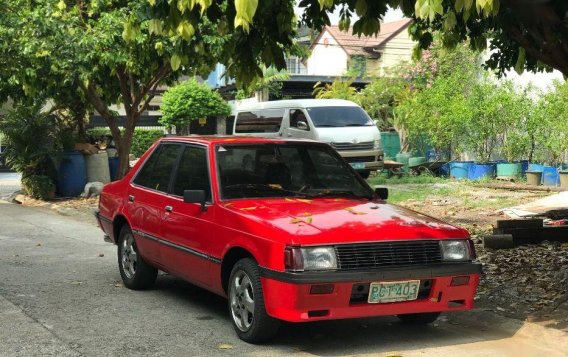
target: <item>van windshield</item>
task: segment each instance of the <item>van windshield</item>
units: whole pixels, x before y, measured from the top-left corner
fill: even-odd
[[[333,107],[315,107],[307,108],[307,111],[315,127],[340,127],[373,126],[374,124],[372,120],[362,108],[358,107],[341,106]]]

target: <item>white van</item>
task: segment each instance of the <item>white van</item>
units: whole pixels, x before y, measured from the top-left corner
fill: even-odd
[[[364,177],[368,177],[369,172],[383,168],[383,152],[380,141],[380,133],[374,122],[363,109],[351,101],[331,99],[304,99],[300,100],[285,100],[245,104],[233,111],[234,118],[233,135],[240,135],[310,139],[327,143],[334,147],[346,161]]]

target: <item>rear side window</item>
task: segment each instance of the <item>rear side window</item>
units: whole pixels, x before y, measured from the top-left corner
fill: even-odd
[[[173,144],[166,144],[161,146],[153,152],[137,175],[133,182],[138,185],[163,192],[167,193],[172,172],[182,148],[181,145]]]
[[[207,153],[206,148],[189,146],[184,149],[178,168],[173,190],[173,194],[179,196],[183,196],[183,190],[204,190],[206,195],[206,200],[211,202],[211,190],[209,176],[209,172],[207,160]]]
[[[243,112],[237,114],[235,127],[235,133],[275,133],[279,132],[285,111],[285,109],[266,109],[268,110],[263,110]]]

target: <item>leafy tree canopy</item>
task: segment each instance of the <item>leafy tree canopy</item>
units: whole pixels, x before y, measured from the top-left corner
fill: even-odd
[[[160,120],[161,124],[168,127],[177,126],[188,125],[190,121],[211,116],[226,116],[230,114],[230,107],[223,99],[218,92],[214,91],[205,84],[197,82],[197,80],[193,79],[181,83],[167,90],[163,96],[161,110],[163,115]]]

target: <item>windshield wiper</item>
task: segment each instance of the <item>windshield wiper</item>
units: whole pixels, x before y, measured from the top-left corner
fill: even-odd
[[[370,199],[373,197],[367,196],[356,195],[353,191],[345,190],[326,190],[321,192],[320,192],[316,195],[319,197],[333,197],[337,196],[339,197],[343,197],[348,196],[346,197],[363,198]]]
[[[256,190],[261,191],[273,191],[287,193],[300,197],[316,197],[316,195],[306,193],[297,191],[289,190],[283,188],[276,184],[268,184],[250,183],[246,184],[234,184],[223,187],[226,189],[231,189],[240,188]]]
[[[349,123],[351,124],[346,124],[345,127],[358,127],[365,126],[369,126],[372,124],[367,124],[353,123]]]

